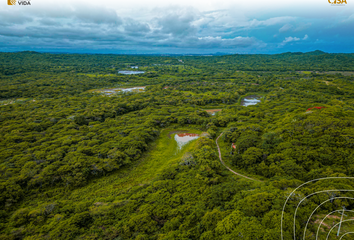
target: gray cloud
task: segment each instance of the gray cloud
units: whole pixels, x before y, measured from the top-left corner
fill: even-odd
[[[157,24],[158,31],[161,31],[161,33],[168,34],[179,37],[184,36],[190,35],[194,35],[197,33],[197,29],[194,25],[193,27],[193,22],[196,18],[195,14],[191,11],[182,11],[181,10],[174,12],[170,12],[161,17],[155,19],[155,20]]]
[[[133,19],[129,18],[125,19],[124,20],[124,31],[130,35],[137,36],[141,36],[151,31],[151,30],[150,26],[146,23],[141,23]]]
[[[20,11],[16,11],[16,10],[12,12],[8,11],[1,11],[0,9],[0,25],[5,26],[10,26],[20,24],[24,24],[33,21],[33,17],[31,17],[23,14],[22,15]]]
[[[264,44],[254,38],[246,37],[237,37],[228,39],[224,39],[220,37],[213,37],[209,36],[207,37],[202,37],[198,38],[197,44],[201,47],[218,48],[232,48],[237,47],[242,48],[253,47],[262,45]]]
[[[122,22],[121,18],[117,16],[116,12],[112,10],[103,8],[104,9],[98,9],[84,5],[80,7],[80,9],[73,10],[73,15],[79,20],[83,21],[84,22],[91,22],[97,24],[109,24],[118,25],[122,24]]]
[[[305,30],[309,28],[309,26],[310,28],[312,24],[310,23],[300,23],[299,26],[297,26],[294,30],[294,32],[297,32]]]

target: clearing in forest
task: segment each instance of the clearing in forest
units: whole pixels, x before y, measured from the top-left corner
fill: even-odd
[[[354,75],[354,72],[352,71],[321,71],[323,72],[317,71],[296,71],[297,73],[308,74],[314,73],[319,74],[340,74],[344,76],[350,76]]]
[[[330,235],[331,237],[327,239],[332,239],[336,238],[336,236],[338,229],[338,223],[341,221],[341,217],[342,211],[338,211],[330,215],[322,214],[315,215],[313,216],[314,220],[314,225],[316,230],[316,234],[318,230],[318,239],[324,239],[328,236],[326,235],[331,231]],[[354,213],[350,211],[346,211],[344,216],[343,217],[343,223],[341,224],[340,233],[341,236],[346,233],[350,233],[354,232],[354,227],[353,223],[354,219]]]
[[[106,95],[111,95],[115,93],[124,92],[141,92],[145,90],[146,86],[137,86],[137,87],[119,88],[102,89],[98,90],[90,90],[90,92],[104,93]]]
[[[114,173],[102,178],[96,179],[86,186],[75,190],[70,194],[72,199],[76,199],[85,196],[85,198],[95,199],[96,202],[105,201],[102,199],[117,195],[123,190],[131,187],[144,185],[144,184],[148,183],[159,175],[165,169],[171,164],[179,162],[185,153],[193,151],[194,147],[195,141],[189,141],[180,148],[179,148],[174,136],[178,133],[169,134],[172,129],[164,129],[161,133],[159,138],[154,142],[151,150],[146,153],[138,160],[133,163],[129,166],[126,166]],[[202,131],[189,129],[183,131],[185,132],[196,134],[200,134]],[[184,130],[175,130],[174,132]]]
[[[254,95],[250,95],[252,96],[248,96],[242,99],[241,102],[241,106],[247,106],[245,107],[258,104],[258,103],[262,101],[258,99],[261,97]]]
[[[204,109],[206,112],[212,115],[214,115],[218,112],[223,110],[222,109]]]

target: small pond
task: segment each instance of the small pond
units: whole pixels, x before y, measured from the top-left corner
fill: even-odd
[[[258,96],[251,95],[253,96],[248,96],[242,99],[241,104],[242,106],[246,106],[246,107],[251,105],[255,105],[259,103],[260,101],[261,103],[261,101]]]
[[[180,149],[186,144],[191,141],[196,139],[199,138],[199,134],[191,133],[178,133],[180,134],[175,134],[174,139],[176,140],[178,147],[178,149]]]
[[[111,95],[115,93],[122,92],[140,92],[144,91],[145,87],[146,86],[140,86],[138,87],[124,88],[120,88],[106,89],[98,91],[99,92],[103,93],[107,95]]]
[[[121,88],[118,90],[125,92],[140,91],[141,91],[145,89],[145,86],[141,86],[143,87],[139,87],[125,88]]]
[[[118,73],[126,75],[142,74],[146,72],[144,71],[118,71]]]

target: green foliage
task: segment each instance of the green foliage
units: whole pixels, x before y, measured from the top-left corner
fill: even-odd
[[[46,54],[26,53],[0,53],[0,109],[0,239],[159,239],[279,239],[279,224],[283,204],[288,193],[303,182],[320,177],[337,176],[351,176],[354,172],[353,156],[354,138],[354,91],[353,78],[345,71],[353,71],[353,54],[289,53],[274,55],[236,55],[212,57],[124,56],[110,55]],[[319,189],[352,189],[353,182],[329,183],[313,183],[291,198],[285,214],[284,240],[292,238],[292,217],[287,213],[296,207],[295,200]],[[302,227],[308,213],[323,200],[328,199],[328,195],[318,195],[307,200],[300,212],[297,225]],[[248,176],[255,176],[264,182],[254,182],[232,174],[220,162],[214,139],[223,131],[219,142],[223,159],[230,168]],[[198,140],[190,142],[179,149],[173,136],[179,131],[200,134]],[[143,92],[118,92],[108,95],[101,93],[103,89],[146,86]],[[260,104],[246,107],[240,106],[241,98],[252,95],[263,96]],[[354,207],[350,201],[339,200],[324,206],[323,211],[331,211],[344,204],[350,209]],[[133,65],[147,73],[136,75],[121,75],[116,71],[129,69]],[[210,115],[204,109],[223,109],[215,115]],[[305,111],[313,106],[322,106],[326,108]],[[327,71],[341,71],[335,76]],[[237,149],[230,148],[233,142]],[[308,230],[313,233],[314,226]]]

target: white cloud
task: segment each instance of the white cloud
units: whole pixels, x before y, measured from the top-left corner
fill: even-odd
[[[285,38],[281,44],[279,45],[283,46],[288,43],[292,42],[296,42],[301,40],[305,40],[308,39],[308,35],[306,34],[303,38],[293,37],[290,36]]]
[[[282,42],[285,43],[286,43],[294,41],[299,41],[300,39],[301,38],[293,37],[289,36],[291,37],[286,37],[284,41]]]
[[[354,21],[354,14],[351,15],[346,19],[341,22],[349,22]]]
[[[276,17],[270,18],[266,20],[261,20],[261,21],[254,19],[251,21],[249,21],[247,25],[250,27],[266,26],[270,26],[279,24],[283,24],[286,22],[296,21],[296,17],[287,16],[283,16],[281,17]]]
[[[293,26],[290,24],[285,24],[284,26],[279,29],[280,34],[281,33],[289,31]]]
[[[298,25],[294,30],[294,32],[297,32],[302,31],[308,28],[313,24],[309,23],[304,24],[306,23],[301,23],[300,25],[299,23],[299,27]]]
[[[195,43],[201,47],[223,47],[221,48],[237,47],[244,48],[254,46],[258,46],[262,43],[254,38],[246,37],[239,36],[234,38],[229,38],[227,39],[220,36],[212,37],[214,36],[208,36],[204,37],[198,37],[199,42]]]

